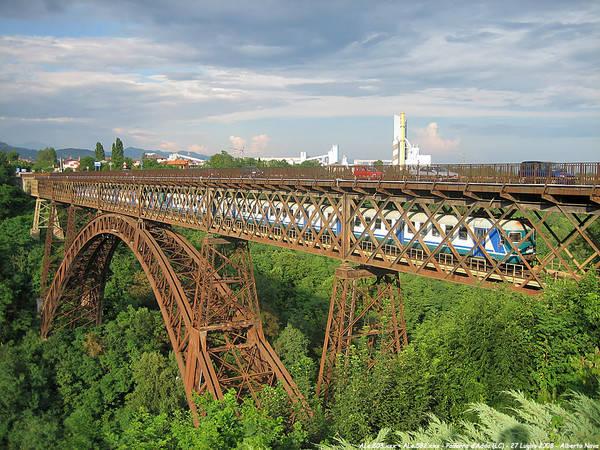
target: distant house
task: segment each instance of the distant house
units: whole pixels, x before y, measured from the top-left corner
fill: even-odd
[[[77,159],[64,159],[62,163],[63,169],[70,169],[74,171],[75,171],[79,170],[80,166],[80,161]]]
[[[190,161],[185,159],[175,159],[171,160],[167,160],[164,164],[167,166],[172,167],[182,168],[186,168],[190,165]]]
[[[142,157],[142,159],[145,159],[157,161],[159,163],[163,163],[166,159],[165,157],[153,152],[145,152]]]

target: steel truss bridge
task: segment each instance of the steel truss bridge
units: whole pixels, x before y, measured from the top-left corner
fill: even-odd
[[[365,336],[375,347],[398,353],[407,343],[399,278],[400,272],[484,287],[503,285],[525,293],[541,292],[551,279],[578,279],[600,266],[600,163],[564,164],[559,170],[523,173],[519,164],[434,166],[427,169],[390,167],[373,179],[356,178],[349,169],[341,167],[306,169],[174,170],[36,175],[23,177],[24,188],[37,198],[32,235],[45,228],[45,251],[42,272],[42,336],[56,329],[101,322],[103,290],[114,250],[120,241],[131,249],[146,273],[158,302],[179,366],[190,406],[194,412],[193,392],[208,392],[220,399],[226,389],[235,389],[239,396],[249,394],[259,401],[260,387],[280,382],[292,400],[307,405],[291,377],[263,335],[248,241],[258,242],[335,258],[345,262],[336,270],[317,389],[325,397],[333,378],[337,355],[347,353],[354,338]],[[200,252],[178,233],[172,226],[201,230],[208,233]],[[528,224],[517,238],[504,228],[508,222]],[[509,251],[498,256],[489,245],[494,235]],[[467,250],[455,241],[458,234],[471,245]],[[524,249],[527,242],[535,242],[535,253]],[[57,242],[64,238],[64,250],[57,250]],[[483,229],[474,227],[475,222],[488,224]],[[426,236],[438,236],[434,245]]]

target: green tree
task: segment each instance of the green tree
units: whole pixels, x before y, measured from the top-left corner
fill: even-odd
[[[22,213],[24,208],[31,204],[29,197],[18,187],[18,182],[15,176],[15,169],[8,158],[7,154],[0,152],[0,219],[2,219]]]
[[[170,360],[158,352],[144,352],[140,358],[132,363],[131,367],[135,386],[132,392],[126,395],[127,407],[134,411],[141,409],[154,414],[169,413],[185,406],[185,398],[182,384],[179,379],[179,372],[175,360]]]
[[[95,161],[93,157],[89,156],[86,156],[81,158],[80,162],[80,166],[79,170],[82,171],[92,171],[95,169],[94,164]]]
[[[383,161],[379,159],[380,160],[378,160],[373,163],[375,167],[380,168],[382,168],[384,165]]]
[[[313,384],[312,380],[316,379],[316,366],[314,361],[309,357],[308,350],[309,341],[302,332],[290,324],[281,333],[275,342],[275,349],[285,366],[290,372],[296,383],[303,394],[307,398],[311,398],[314,392]]]
[[[145,170],[161,168],[165,168],[166,167],[158,162],[158,161],[154,159],[144,158],[142,161],[140,169],[145,169]]]
[[[9,162],[13,163],[19,160],[19,155],[17,151],[13,150],[11,151],[6,153],[7,158]]]
[[[222,152],[211,156],[205,165],[210,168],[230,168],[241,167],[241,163],[238,158],[236,158],[225,151],[220,151]]]
[[[124,159],[124,152],[123,143],[120,138],[117,137],[115,143],[112,144],[112,151],[111,155],[112,167],[113,170],[121,170],[123,165]]]
[[[153,450],[178,448],[176,439],[171,429],[173,421],[173,418],[164,413],[156,415],[148,413],[143,408],[137,411],[121,433],[114,435],[109,435],[108,439],[111,447],[124,450],[133,449]],[[188,424],[187,429],[191,428]]]
[[[106,157],[105,154],[105,152],[103,146],[100,142],[99,142],[96,143],[95,152],[95,161],[104,161]]]
[[[46,172],[48,171],[52,171],[57,163],[57,154],[54,148],[50,147],[38,151],[35,164],[33,165],[34,170]]]

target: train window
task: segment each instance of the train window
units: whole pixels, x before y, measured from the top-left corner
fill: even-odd
[[[521,234],[518,232],[510,232],[508,236],[509,236],[510,241],[514,243],[517,243],[521,241]]]
[[[381,218],[376,218],[375,221],[375,227],[373,228],[377,229],[381,229],[381,226],[382,222]]]
[[[459,229],[458,235],[459,239],[463,240],[467,240],[468,236],[467,228],[463,226],[462,225]]]
[[[279,216],[281,212],[281,208],[279,206],[278,208],[277,206],[276,211],[277,216]]]
[[[392,229],[393,225],[393,220],[391,219],[384,219],[385,226],[387,230],[388,230]]]
[[[412,221],[411,222],[411,223],[414,228],[414,229],[418,231],[420,227],[420,224],[418,222]],[[411,232],[412,232],[412,230],[408,230]]]
[[[437,237],[441,236],[440,235],[440,233],[437,227],[436,226],[432,226],[432,236]]]
[[[426,236],[428,234],[429,230],[429,226],[425,226],[420,229],[420,233],[422,236]]]
[[[445,225],[444,228],[445,233],[447,236],[451,234],[453,227],[452,225]]]
[[[357,227],[361,226],[361,222],[360,217],[357,216],[355,219],[355,227]]]

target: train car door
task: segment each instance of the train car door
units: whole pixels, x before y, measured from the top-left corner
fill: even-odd
[[[476,257],[480,257],[484,258],[485,257],[484,253],[480,247],[477,244],[477,242],[484,248],[485,248],[485,243],[486,239],[484,239],[484,237],[488,230],[485,228],[480,228],[476,227],[474,228],[475,236],[477,240],[478,241],[474,244],[474,250],[473,255]]]
[[[396,236],[400,244],[404,245],[404,232],[405,224],[404,220],[398,218],[398,222],[396,226]]]

